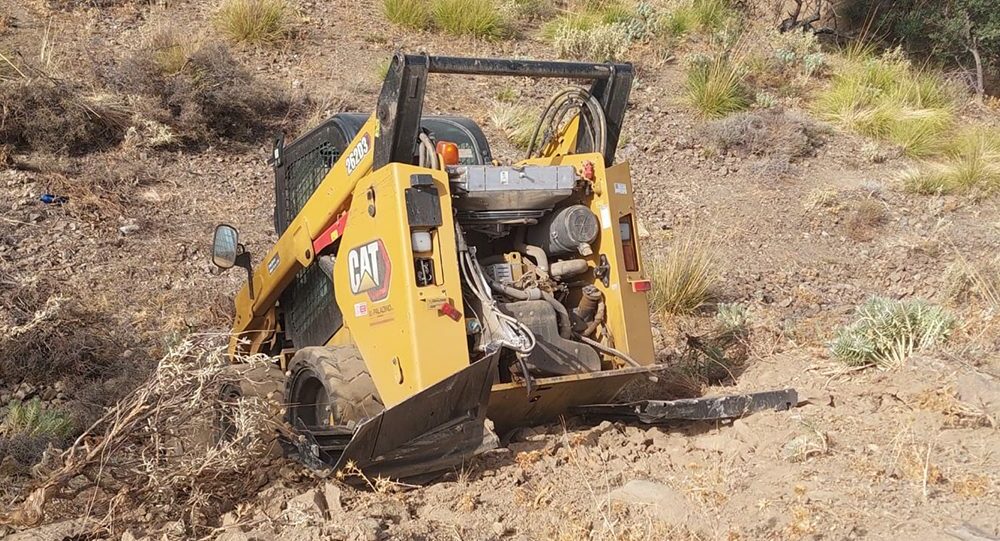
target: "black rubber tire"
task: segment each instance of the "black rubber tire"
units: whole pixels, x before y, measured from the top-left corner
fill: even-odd
[[[352,428],[359,423],[380,413],[384,408],[364,361],[354,346],[331,346],[327,347],[305,347],[296,352],[289,364],[289,371],[285,391],[288,403],[286,420],[292,428],[344,426]]]
[[[284,400],[284,374],[277,365],[257,365],[252,367],[242,364],[235,364],[226,368],[223,374],[225,381],[220,390],[220,401],[213,425],[213,442],[229,441],[232,437],[234,429],[227,405],[232,404],[243,397],[256,397],[266,402],[271,419],[274,423],[281,423]],[[279,449],[274,444],[272,451]]]

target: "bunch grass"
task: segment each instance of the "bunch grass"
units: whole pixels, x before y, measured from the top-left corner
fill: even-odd
[[[719,276],[717,259],[707,243],[692,234],[680,239],[664,257],[653,259],[650,266],[651,270],[652,290],[649,298],[652,311],[660,313],[681,314],[693,312],[711,298],[711,292]]]

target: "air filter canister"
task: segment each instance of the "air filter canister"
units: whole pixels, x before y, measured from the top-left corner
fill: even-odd
[[[549,255],[575,254],[588,255],[592,253],[590,245],[597,238],[599,231],[599,222],[597,217],[588,207],[581,205],[574,205],[553,212],[544,217],[538,224],[529,228],[526,239],[529,244],[539,246]]]

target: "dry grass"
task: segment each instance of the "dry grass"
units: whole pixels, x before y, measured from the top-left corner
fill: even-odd
[[[505,135],[510,143],[519,149],[527,149],[537,121],[537,113],[532,109],[526,106],[514,103],[510,103],[497,100],[493,102],[490,108],[490,122]]]
[[[234,42],[252,44],[271,44],[281,41],[290,34],[290,20],[292,13],[290,5],[284,0],[225,0],[216,17],[216,24],[220,31]]]
[[[25,63],[16,62],[5,55],[0,55],[0,66],[7,68],[0,72],[0,140],[14,148],[80,154],[109,147],[121,141],[131,118],[131,111],[122,101],[113,96],[96,93],[77,84],[60,79],[44,69]]]
[[[61,289],[55,280],[42,276],[0,275],[0,358],[18,361],[0,363],[0,379],[11,382],[50,383],[60,378],[82,377],[91,374],[111,377],[103,371],[112,368],[111,361],[117,358],[121,350],[118,338],[108,330],[117,328],[116,323],[94,303],[87,306],[60,294]]]
[[[702,129],[700,137],[706,145],[720,153],[730,152],[740,155],[767,156],[780,156],[792,161],[814,155],[817,148],[822,145],[825,132],[819,125],[807,117],[794,112],[776,108],[762,111],[744,112],[710,122]]]
[[[972,128],[961,132],[944,144],[941,153],[934,159],[922,163],[902,173],[901,180],[905,189],[922,194],[935,194],[968,191],[975,191],[989,194],[1000,190],[1000,132],[985,128]]]
[[[845,222],[848,237],[857,242],[868,242],[874,240],[883,226],[889,222],[890,215],[884,204],[878,200],[868,198],[854,204]]]
[[[419,30],[436,29],[455,36],[468,36],[474,38],[488,40],[497,40],[511,35],[513,28],[512,19],[518,12],[519,7],[502,5],[495,0],[382,0],[381,4],[382,12],[389,21],[402,27]],[[530,12],[533,8],[525,2],[524,9]]]
[[[133,102],[143,122],[136,125],[140,128],[150,127],[149,134],[177,144],[196,145],[216,143],[219,139],[256,144],[265,136],[293,124],[306,115],[309,103],[293,98],[281,90],[254,77],[251,72],[236,60],[227,46],[216,42],[202,43],[189,47],[184,40],[179,42],[169,37],[185,35],[183,30],[164,30],[162,40],[177,47],[173,53],[164,55],[162,49],[146,48],[136,51],[115,70],[114,81],[121,91],[136,95]]]
[[[221,386],[228,380],[230,363],[223,353],[223,348],[214,346],[211,339],[186,340],[161,360],[155,371],[145,383],[113,407],[54,461],[35,489],[19,507],[0,519],[0,523],[28,526],[37,525],[45,518],[46,505],[53,498],[66,497],[99,484],[104,490],[96,491],[89,503],[102,532],[113,537],[121,534],[122,521],[135,501],[156,506],[172,520],[180,518],[194,531],[215,519],[225,504],[256,489],[255,472],[269,445],[269,409],[261,400],[245,398],[230,407],[236,430],[232,438],[212,445],[204,444],[206,422],[220,406]],[[248,358],[248,367],[270,361]]]
[[[188,32],[183,32],[177,26],[165,25],[155,29],[150,33],[145,46],[151,53],[152,59],[164,75],[174,75],[180,72],[188,66],[192,55],[198,51],[201,45],[198,39]]]
[[[966,302],[972,298],[977,297],[995,310],[1000,310],[1000,256],[996,256],[993,260],[976,263],[970,262],[960,253],[956,251],[957,260],[948,266],[945,276],[948,284],[948,295],[953,301]]]
[[[649,297],[651,308],[654,312],[674,314],[690,313],[708,301],[711,296],[711,291],[718,277],[718,262],[708,243],[696,235],[692,234],[676,241],[666,256],[653,259],[648,265],[653,287]]]
[[[927,389],[916,396],[915,401],[918,408],[925,410],[938,412],[947,418],[946,426],[954,428],[997,427],[997,420],[993,418],[983,409],[961,401],[956,397],[954,389],[949,386],[935,389]]]

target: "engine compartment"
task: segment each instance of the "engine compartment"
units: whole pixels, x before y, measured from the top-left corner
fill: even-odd
[[[458,230],[469,348],[473,358],[499,354],[500,380],[506,381],[592,372],[602,370],[600,343],[596,340],[604,322],[604,295],[593,285],[593,269],[586,258],[594,253],[592,246],[600,234],[599,218],[584,204],[592,193],[592,185],[571,166],[448,166]]]

